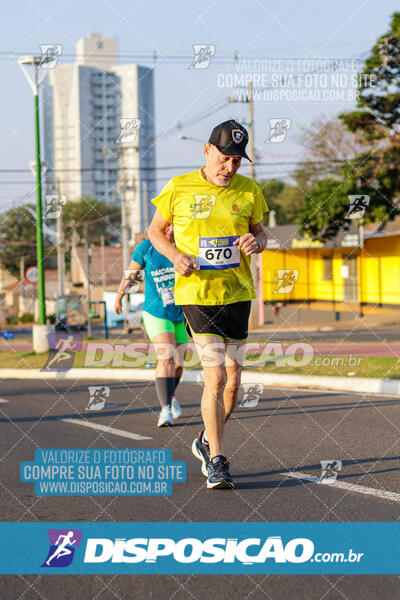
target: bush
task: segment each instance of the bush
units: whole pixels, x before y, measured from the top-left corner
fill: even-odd
[[[17,325],[19,322],[18,316],[16,315],[12,315],[14,316],[7,317],[6,320],[7,324],[10,325]]]
[[[20,323],[32,323],[34,320],[34,316],[32,312],[30,312],[22,314],[19,320]]]

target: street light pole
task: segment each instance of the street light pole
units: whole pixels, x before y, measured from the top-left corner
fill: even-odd
[[[42,211],[41,167],[40,146],[39,104],[38,93],[38,86],[37,67],[35,64],[34,69],[34,78],[36,91],[34,95],[35,115],[35,136],[36,158],[36,195],[37,199],[36,206],[36,230],[37,252],[38,282],[39,317],[39,324],[46,324],[45,288],[44,276],[43,251],[43,234]]]
[[[57,248],[57,263],[58,285],[58,295],[63,296],[65,292],[65,254],[64,243],[63,220],[63,214],[61,210],[56,222]],[[60,190],[59,181],[57,178],[57,184],[56,189],[58,197],[60,194]]]
[[[263,288],[261,283],[262,271],[262,254],[251,256],[251,269],[253,280],[256,284],[256,294],[260,295],[251,301],[250,326],[253,328],[260,326],[260,321],[264,322]],[[255,158],[254,153],[254,116],[253,93],[253,85],[250,81],[248,89],[249,126],[249,151],[253,162],[249,163],[249,176],[253,181],[255,178],[254,162]]]
[[[250,81],[248,89],[248,96],[249,118],[249,151],[253,162],[249,163],[249,174],[251,179],[254,180],[255,178],[254,163],[255,158],[254,155],[254,116],[253,93],[253,85]]]
[[[91,338],[92,333],[91,310],[91,262],[92,254],[91,241],[88,232],[88,226],[89,225],[85,224],[84,229],[85,240],[86,254],[86,264],[87,286],[87,294],[88,316],[88,338]]]
[[[362,216],[361,218],[357,219],[358,233],[358,237],[360,252],[360,258],[359,281],[359,316],[362,317],[364,316],[363,309],[363,261],[364,239],[364,221]]]
[[[122,241],[123,267],[126,270],[129,266],[130,261],[129,246],[129,239],[128,222],[127,209],[126,194],[127,186],[120,186],[121,208],[121,219]]]
[[[38,88],[46,76],[47,71],[45,69],[42,75],[38,78],[38,69],[42,61],[42,57],[32,56],[23,56],[18,59],[19,64],[32,89],[34,97],[35,140],[36,168],[36,194],[37,198],[36,205],[36,246],[38,277],[39,324],[40,326],[46,326],[45,286],[44,275],[44,265],[43,260],[44,256],[43,245],[42,197],[41,176],[40,141],[39,108]],[[33,330],[34,344],[34,351],[41,352],[48,350],[47,334],[43,327],[38,330],[38,336],[35,340],[35,330]],[[26,68],[26,64],[33,68],[33,80],[30,76]]]
[[[248,104],[248,114],[249,152],[253,162],[249,163],[249,175],[252,180],[255,180],[254,153],[254,115],[253,92],[253,84],[249,82],[247,94],[237,99],[232,95],[230,101],[236,103],[244,102]],[[264,310],[262,296],[257,299],[257,297],[251,301],[251,310],[249,319],[250,327],[255,328],[264,322]],[[262,282],[259,281],[262,276],[262,254],[256,254],[251,257],[250,263],[252,278],[255,283],[256,295],[262,293]]]
[[[144,179],[142,182],[143,190],[143,195],[144,217],[144,231],[147,232],[149,228],[149,217],[148,196],[148,192],[147,183]]]
[[[42,197],[41,174],[40,141],[39,106],[38,89],[43,80],[46,75],[46,69],[40,78],[38,76],[38,69],[42,59],[41,57],[29,56],[24,56],[19,58],[19,64],[32,89],[34,97],[35,140],[36,166],[36,231],[37,253],[38,283],[39,317],[39,324],[46,324],[45,290],[43,257],[44,256],[43,245]],[[24,65],[29,65],[33,67],[33,81],[26,69]]]

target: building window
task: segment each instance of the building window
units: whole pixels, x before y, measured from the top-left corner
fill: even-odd
[[[324,256],[323,259],[323,280],[328,281],[332,281],[332,257],[330,256]]]

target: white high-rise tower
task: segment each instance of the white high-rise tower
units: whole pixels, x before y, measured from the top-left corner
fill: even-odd
[[[132,64],[117,65],[117,39],[105,39],[97,32],[76,42],[76,63],[57,66],[49,71],[49,75],[43,87],[44,146],[46,163],[48,167],[47,182],[54,186],[54,191],[66,195],[69,201],[77,200],[85,195],[110,202],[124,194],[128,211],[128,222],[133,239],[135,233],[146,230],[155,210],[150,200],[155,194],[155,142],[153,69]],[[138,129],[136,136],[121,137],[120,118],[124,123],[135,122]]]

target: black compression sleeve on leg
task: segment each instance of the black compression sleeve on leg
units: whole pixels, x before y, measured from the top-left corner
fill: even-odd
[[[177,388],[181,378],[182,374],[178,376],[175,376],[175,391],[176,389]]]
[[[156,377],[155,381],[157,396],[162,407],[163,406],[168,405],[170,408],[171,404],[172,396],[174,395],[175,385],[175,377]]]

